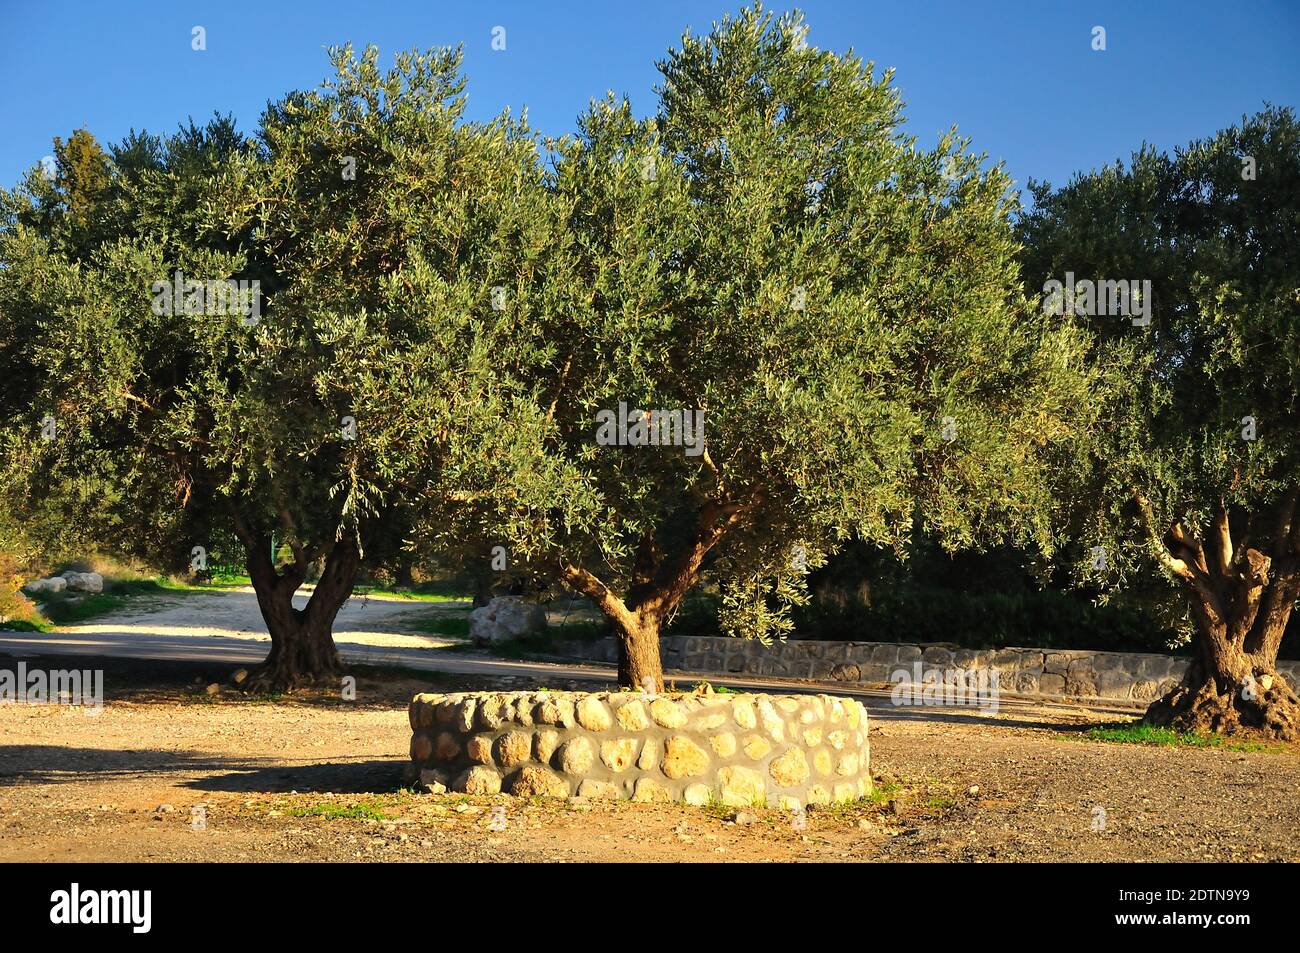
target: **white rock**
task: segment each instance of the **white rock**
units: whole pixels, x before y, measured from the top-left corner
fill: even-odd
[[[524,638],[542,631],[546,628],[545,610],[538,604],[526,601],[521,596],[504,596],[493,598],[488,605],[475,610],[470,615],[470,637],[479,644],[489,644],[501,641]]]
[[[34,594],[43,593],[56,593],[64,591],[68,586],[67,580],[61,575],[47,578],[34,580],[24,585],[23,590]]]
[[[68,589],[75,591],[102,593],[104,586],[104,581],[102,575],[94,572],[65,572],[62,577],[66,579]]]

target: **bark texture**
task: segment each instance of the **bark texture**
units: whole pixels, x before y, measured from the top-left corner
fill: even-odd
[[[1196,621],[1195,656],[1181,685],[1148,707],[1146,722],[1183,730],[1225,734],[1248,733],[1286,741],[1300,740],[1300,698],[1275,669],[1279,648],[1293,608],[1300,595],[1300,527],[1297,523],[1297,493],[1293,492],[1280,501],[1263,533],[1248,514],[1235,514],[1221,503],[1203,540],[1176,520],[1161,535],[1148,501],[1136,490],[1133,495],[1159,560],[1178,581],[1188,599]],[[1233,522],[1247,530],[1234,546]],[[1268,539],[1257,548],[1248,544],[1252,538]]]
[[[245,546],[247,566],[258,603],[273,644],[266,660],[254,668],[240,687],[249,692],[290,691],[297,688],[338,682],[345,670],[332,636],[332,628],[339,610],[351,595],[360,561],[360,551],[356,541],[347,537],[330,545],[324,553],[308,553],[298,542],[291,543],[295,556],[294,563],[277,570],[270,557],[270,536],[251,533],[243,523],[238,532]],[[321,574],[303,609],[293,607],[293,596],[304,583],[310,563],[323,556],[324,562]]]

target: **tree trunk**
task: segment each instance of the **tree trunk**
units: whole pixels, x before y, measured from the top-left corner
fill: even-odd
[[[665,690],[659,643],[660,625],[658,619],[637,614],[630,618],[614,620],[619,649],[618,680],[621,687],[640,688],[648,692],[661,693]]]
[[[241,687],[248,691],[287,691],[304,686],[327,684],[338,680],[345,670],[332,637],[332,626],[339,610],[350,596],[359,563],[359,553],[355,541],[343,540],[334,545],[326,560],[324,570],[305,607],[299,610],[292,605],[293,596],[303,581],[304,567],[291,566],[277,574],[261,547],[249,551],[249,570],[262,614],[272,641],[272,647],[267,659],[253,670]]]
[[[1201,593],[1191,591],[1198,626],[1195,638],[1196,653],[1181,684],[1149,707],[1144,718],[1148,724],[1204,733],[1251,734],[1286,741],[1300,740],[1300,698],[1276,670],[1277,651],[1296,597],[1297,578],[1285,576],[1261,587],[1256,597],[1226,600],[1229,607],[1223,618],[1215,612],[1216,606]]]

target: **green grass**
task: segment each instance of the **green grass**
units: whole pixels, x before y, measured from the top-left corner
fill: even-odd
[[[284,812],[287,816],[300,817],[318,817],[328,820],[342,819],[383,821],[387,816],[374,804],[361,803],[353,805],[342,805],[326,803],[288,809]]]
[[[467,615],[444,615],[440,614],[412,622],[411,627],[421,632],[437,635],[460,638],[467,638],[469,631],[469,620]]]
[[[873,784],[871,792],[863,799],[863,803],[877,806],[886,804],[890,801],[895,799],[898,793],[902,791],[902,785],[896,782],[887,782],[889,783]]]
[[[80,593],[68,590],[58,593],[42,594],[43,605],[42,616],[45,621],[34,625],[32,630],[47,631],[54,625],[72,624],[86,621],[126,607],[134,599],[151,596],[184,594],[201,591],[211,587],[197,586],[179,582],[163,577],[117,580],[105,579],[105,591],[101,593]]]
[[[1275,752],[1286,750],[1283,746],[1264,742],[1235,740],[1221,736],[1179,731],[1169,728],[1152,726],[1139,721],[1127,724],[1102,726],[1091,728],[1078,737],[1091,741],[1135,744],[1164,747],[1185,747],[1212,748],[1237,752]]]
[[[691,691],[696,694],[710,694],[726,695],[741,694],[741,692],[723,685],[714,685],[707,681],[701,681],[695,685]]]
[[[471,595],[450,591],[426,591],[419,587],[412,589],[388,588],[364,585],[357,585],[353,591],[353,597],[359,597],[373,595],[400,599],[408,601],[434,603],[461,602],[470,603],[472,599]]]

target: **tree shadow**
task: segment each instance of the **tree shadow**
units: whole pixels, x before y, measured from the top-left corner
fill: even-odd
[[[390,759],[308,764],[289,767],[283,764],[235,766],[228,773],[189,780],[184,786],[198,790],[212,792],[374,793],[395,791],[404,786],[404,771],[409,761],[395,757]]]
[[[227,769],[235,763],[231,759],[199,752],[152,749],[108,749],[46,745],[0,745],[0,787],[15,787],[28,784],[45,785],[91,781],[109,781],[199,771],[213,771]]]
[[[0,788],[102,781],[155,780],[197,790],[216,792],[306,792],[359,793],[395,791],[403,786],[407,758],[397,755],[389,759],[373,759],[293,765],[269,758],[233,758],[196,752],[152,749],[116,749],[78,748],[48,745],[0,745]]]

